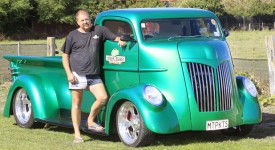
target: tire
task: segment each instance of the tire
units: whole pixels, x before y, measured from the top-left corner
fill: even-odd
[[[224,135],[235,136],[242,136],[240,137],[246,136],[251,132],[254,126],[255,125],[239,125],[241,126],[232,127],[228,129],[224,130],[221,130],[221,131]]]
[[[13,109],[13,114],[15,118],[17,125],[23,128],[28,128],[41,127],[45,124],[39,123],[34,121],[34,116],[32,108],[30,99],[28,95],[24,89],[22,88],[18,90],[17,90],[13,98],[13,102],[12,105]]]
[[[134,104],[128,101],[125,101],[120,107],[117,112],[116,119],[116,124],[119,137],[122,142],[127,146],[136,147],[140,147],[148,145],[154,140],[155,134],[149,130],[148,130],[143,121],[143,120]]]

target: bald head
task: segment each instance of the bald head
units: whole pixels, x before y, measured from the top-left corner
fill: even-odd
[[[77,22],[77,20],[78,20],[80,15],[88,15],[89,17],[89,14],[87,10],[81,9],[79,10],[78,10],[75,16]]]
[[[79,29],[77,29],[81,32],[89,32],[89,31],[92,26],[91,21],[89,14],[86,10],[80,9],[82,10],[77,11],[76,15],[75,18],[76,16],[76,21],[79,26]]]

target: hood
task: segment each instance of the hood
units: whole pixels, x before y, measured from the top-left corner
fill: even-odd
[[[183,41],[178,44],[178,48],[179,54],[181,59],[214,59],[219,60],[230,59],[230,54],[229,49],[227,45],[226,41],[219,40],[213,39],[209,39],[211,40],[197,41]]]

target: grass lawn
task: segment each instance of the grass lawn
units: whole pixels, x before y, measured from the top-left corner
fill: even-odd
[[[265,30],[267,31],[234,31],[230,32],[230,34],[227,38],[228,44],[231,50],[232,57],[235,58],[255,59],[267,59],[266,50],[265,40],[266,36],[269,36],[274,35],[275,37],[275,31],[271,31]]]
[[[13,117],[9,118],[5,118],[0,113],[0,149],[74,149],[123,149],[135,149],[124,146],[120,141],[118,137],[114,135],[110,136],[99,136],[83,133],[83,137],[87,142],[76,145],[72,145],[73,137],[73,131],[72,129],[53,126],[47,126],[41,129],[24,129],[17,126]],[[167,135],[157,135],[154,142],[150,146],[141,148],[144,149],[156,150],[161,149],[169,149],[174,150],[178,149],[199,150],[214,150],[218,149],[227,150],[267,150],[274,149],[275,145],[275,127],[267,124],[272,120],[266,120],[263,124],[255,126],[254,130],[246,137],[231,137],[222,135],[219,131],[205,132],[185,132],[177,134]],[[274,122],[274,114],[265,113],[270,116]]]

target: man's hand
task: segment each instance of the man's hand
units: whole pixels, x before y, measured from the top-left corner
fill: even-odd
[[[69,73],[67,77],[69,82],[73,84],[77,82],[77,78],[71,73],[70,74]]]
[[[116,37],[114,41],[117,41],[118,42],[118,46],[122,47],[126,46],[126,41],[122,41],[121,42],[120,37]]]
[[[118,43],[119,46],[122,47],[126,46],[126,42],[124,41],[119,40]]]

